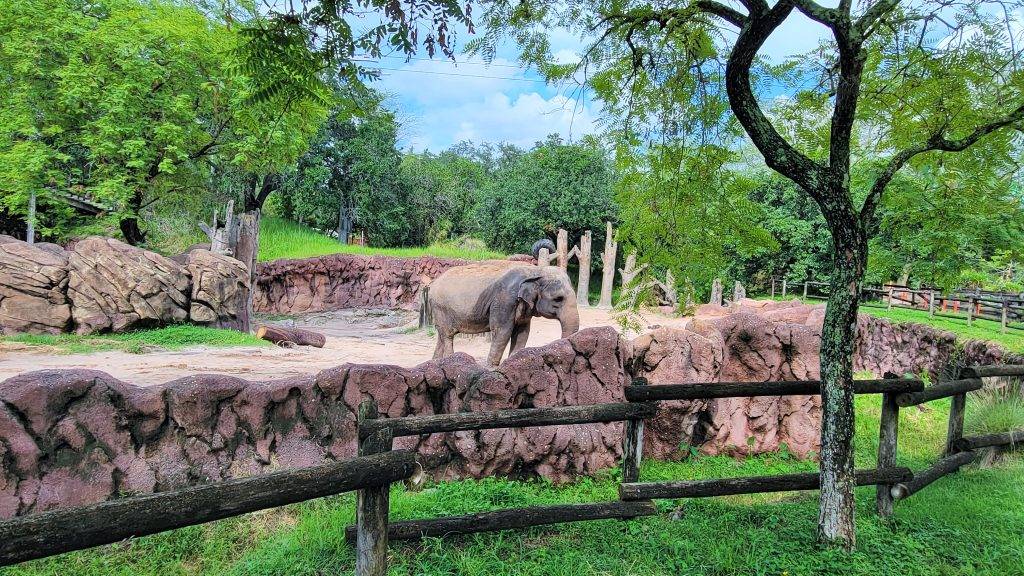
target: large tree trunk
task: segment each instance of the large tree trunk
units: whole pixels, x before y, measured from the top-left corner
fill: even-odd
[[[241,316],[239,330],[248,333],[251,329],[252,316],[254,309],[254,295],[256,287],[256,267],[259,248],[259,234],[261,215],[261,208],[250,208],[238,216],[239,230],[239,235],[234,257],[246,265],[249,271],[249,290],[246,296],[246,304]]]
[[[820,463],[821,481],[818,534],[820,541],[840,545],[851,551],[855,544],[854,515],[854,431],[853,356],[856,332],[859,295],[865,272],[867,253],[866,235],[859,225],[859,219],[833,214],[823,209],[833,234],[834,265],[830,293],[822,333],[820,353],[822,389],[822,414]]]

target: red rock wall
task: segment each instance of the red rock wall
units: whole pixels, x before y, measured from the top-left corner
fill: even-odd
[[[257,283],[254,305],[257,312],[277,314],[293,314],[353,308],[383,307],[394,308],[415,308],[418,291],[422,285],[451,267],[466,264],[466,260],[437,258],[429,256],[413,258],[343,254],[334,254],[314,258],[265,262],[257,265]]]

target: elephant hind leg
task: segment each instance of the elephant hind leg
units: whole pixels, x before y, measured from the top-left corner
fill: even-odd
[[[509,352],[509,356],[526,347],[526,344],[529,337],[531,326],[529,322],[517,325],[513,329],[511,340],[511,344]]]
[[[456,331],[452,330],[447,330],[437,326],[435,326],[437,333],[437,342],[433,358],[437,359],[452,355],[454,352],[454,347],[453,342]]]

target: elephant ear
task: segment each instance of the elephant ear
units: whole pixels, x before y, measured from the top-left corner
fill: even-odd
[[[525,278],[519,287],[517,296],[520,301],[524,302],[527,306],[528,310],[532,312],[535,307],[540,295],[541,288],[540,286],[539,277]]]

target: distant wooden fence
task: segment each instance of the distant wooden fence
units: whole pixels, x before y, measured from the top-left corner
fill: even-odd
[[[626,519],[657,514],[653,499],[705,497],[738,494],[817,489],[820,485],[819,473],[806,473],[690,481],[640,483],[639,471],[643,445],[644,419],[655,416],[657,401],[742,397],[820,394],[821,381],[733,382],[649,386],[642,377],[624,390],[627,402],[382,419],[373,400],[361,403],[357,420],[360,455],[348,461],[112,501],[90,506],[42,513],[0,522],[0,565],[6,565],[333,494],[357,489],[357,525],[346,528],[346,537],[355,542],[357,576],[381,576],[387,572],[388,540],[405,540],[601,519]],[[413,453],[391,450],[395,437],[469,430],[611,422],[624,421],[622,476],[618,501],[506,509],[461,516],[389,522],[390,483],[410,477],[417,465]],[[1024,365],[964,368],[960,379],[925,387],[921,380],[891,377],[853,382],[855,394],[883,394],[877,467],[855,472],[857,485],[876,485],[876,509],[883,517],[892,514],[894,502],[908,497],[940,478],[975,460],[980,448],[1006,446],[1024,442],[1024,430],[963,438],[963,421],[968,392],[981,388],[983,376],[1024,376]],[[928,469],[915,474],[908,468],[896,466],[899,409],[947,397],[952,398],[944,456]]]
[[[930,316],[938,316],[966,320],[968,326],[972,325],[974,320],[981,318],[1000,323],[1002,333],[1006,333],[1008,329],[1024,330],[1024,294],[1005,293],[986,291],[958,291],[945,295],[935,289],[917,289],[895,284],[887,284],[880,287],[863,287],[861,291],[861,302],[867,305],[880,303],[888,308],[899,307],[927,310]],[[829,284],[825,282],[807,281],[796,285],[802,290],[803,299],[827,300]],[[772,278],[771,296],[775,297],[778,292],[784,297],[789,293],[790,284],[785,279],[779,280]]]

